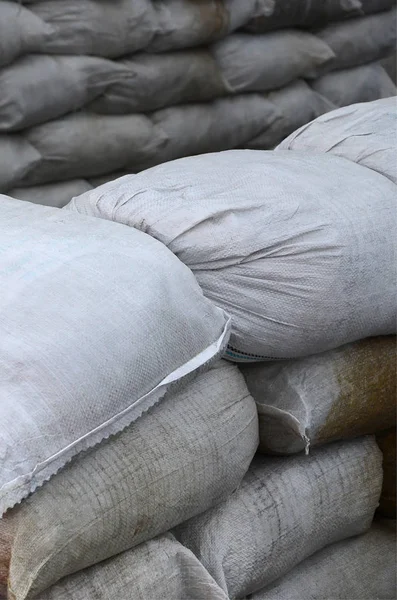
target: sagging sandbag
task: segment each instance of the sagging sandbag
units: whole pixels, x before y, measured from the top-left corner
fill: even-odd
[[[377,506],[382,482],[381,454],[373,437],[332,444],[314,451],[312,455],[284,458],[256,457],[238,490],[222,504],[176,528],[174,532],[177,538],[194,553],[231,600],[241,598],[270,584],[287,573],[306,558],[330,544],[368,530]]]
[[[268,93],[267,97],[271,102],[275,104],[282,115],[262,133],[252,140],[245,144],[245,148],[257,150],[272,149],[284,139],[299,127],[311,121],[323,113],[335,108],[331,103],[323,97],[312,90],[306,82],[302,80],[298,80],[281,89]]]
[[[316,31],[316,35],[333,51],[334,55],[328,62],[318,67],[318,72],[325,73],[332,70],[339,70],[378,61],[396,51],[397,34],[396,29],[397,24],[395,7],[391,10],[360,18],[348,20],[337,23],[330,23],[322,30]]]
[[[386,336],[364,340],[323,353],[299,360],[274,363],[258,363],[240,366],[248,387],[257,404],[260,427],[260,447],[263,452],[289,454],[332,441],[376,433],[388,428],[396,421],[396,336]]]
[[[311,82],[312,88],[332,103],[336,107],[341,107],[363,102],[370,102],[392,97],[396,95],[397,90],[395,85],[383,67],[378,63],[373,63],[367,65],[331,72]]]
[[[8,196],[21,200],[52,207],[63,208],[75,195],[79,195],[91,189],[96,186],[83,179],[77,179],[51,184],[22,188],[13,188],[8,192]]]
[[[285,151],[271,152],[240,150],[186,158],[165,164],[133,176],[127,176],[75,198],[65,209],[119,222],[141,230],[161,241],[193,271],[206,296],[232,316],[232,334],[227,354],[231,360],[244,361],[300,357],[324,351],[368,336],[394,334],[396,329],[395,282],[396,239],[393,224],[396,218],[394,184],[378,174],[338,157]]]
[[[378,512],[385,517],[392,519],[396,519],[396,434],[396,428],[392,428],[376,436],[377,442],[383,454],[383,485]]]
[[[31,598],[63,577],[140,544],[223,501],[238,487],[249,466],[258,444],[258,425],[255,404],[237,367],[225,361],[221,361],[209,371],[201,374],[183,390],[171,394],[123,432],[81,456],[53,478],[20,506],[15,508],[0,521],[0,549],[3,541],[3,572],[7,571],[7,563],[10,559],[9,586],[17,600]]]
[[[161,244],[135,230],[37,205],[0,195],[2,262],[0,273],[1,300],[0,341],[1,386],[0,423],[0,451],[2,458],[0,473],[0,514],[19,502],[53,475],[76,455],[126,427],[161,399],[170,388],[215,359],[228,341],[228,317],[204,297],[192,273]]]
[[[257,14],[247,25],[246,29],[255,33],[258,33],[290,27],[306,27],[321,24],[326,24],[330,22],[344,19],[348,17],[359,17],[365,14],[369,14],[378,12],[389,9],[395,4],[393,0],[345,0],[342,2],[339,0],[331,0],[316,2],[309,0],[275,0],[273,10],[266,13],[259,8]]]
[[[276,149],[330,153],[340,156],[367,167],[382,174],[397,184],[397,163],[396,159],[397,145],[395,133],[397,126],[397,98],[389,98],[369,103],[362,103],[342,108],[320,117],[297,130],[281,143]]]
[[[377,520],[371,527],[370,531],[362,535],[336,543],[315,554],[301,563],[288,574],[267,588],[249,596],[245,600],[289,600],[306,599],[327,600],[331,597],[335,600],[357,599],[364,600],[371,600],[378,598],[385,600],[394,600],[396,595],[395,555],[396,541],[395,527],[390,522]]]
[[[166,534],[140,545],[136,548],[67,578],[45,592],[37,596],[37,600],[105,600],[109,599],[130,600],[132,591],[134,600],[153,600],[163,598],[167,600],[228,600],[224,592],[215,582],[191,551],[175,540],[171,534]]]

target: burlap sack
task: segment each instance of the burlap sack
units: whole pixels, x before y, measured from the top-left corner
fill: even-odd
[[[272,583],[305,559],[329,544],[366,531],[370,527],[380,494],[382,481],[381,454],[372,436],[356,440],[332,444],[316,450],[309,456],[282,458],[256,457],[237,491],[222,504],[176,528],[175,535],[185,545],[190,548],[231,600],[242,597]]]
[[[299,360],[274,363],[257,363],[249,365],[241,365],[248,387],[256,402],[259,416],[260,430],[260,447],[263,452],[289,454],[335,440],[380,432],[396,422],[396,339],[393,335],[376,338],[371,338],[324,353]]]
[[[11,554],[9,584],[16,600],[31,598],[63,577],[133,547],[210,508],[228,497],[238,486],[249,466],[258,444],[258,426],[255,405],[249,394],[242,376],[234,365],[221,361],[217,366],[202,374],[185,389],[168,397],[123,432],[82,456],[58,474],[19,507],[8,513],[0,523],[0,542],[3,578]],[[13,518],[14,530],[10,535],[9,518]]]
[[[396,540],[395,527],[384,521],[375,521],[368,533],[334,544],[315,554],[301,563],[288,574],[278,580],[272,585],[254,594],[248,596],[246,600],[331,600],[375,600],[396,600]]]

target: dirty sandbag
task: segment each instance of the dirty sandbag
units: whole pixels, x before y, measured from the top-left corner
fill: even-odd
[[[290,30],[262,35],[253,35],[242,33],[231,35],[211,46],[210,50],[215,59],[227,87],[233,93],[264,91],[278,89],[300,77],[315,77],[318,71],[321,71],[322,66],[334,58],[334,54],[327,44],[310,33]]]
[[[262,451],[283,454],[293,453],[335,440],[380,432],[396,422],[395,404],[396,384],[396,336],[384,336],[377,338],[371,338],[341,347],[337,349],[298,360],[275,363],[260,363],[241,365],[248,387],[256,402],[259,416],[260,430],[260,447]]]
[[[246,143],[244,147],[249,149],[260,150],[272,149],[286,137],[299,127],[311,121],[320,115],[335,108],[332,103],[328,101],[322,96],[318,94],[303,80],[298,80],[278,90],[272,91],[267,94],[267,98],[276,106],[281,115],[278,119],[267,128],[260,135]]]
[[[232,333],[227,355],[232,360],[252,361],[276,358],[297,358],[324,351],[369,336],[394,334],[396,329],[395,276],[396,239],[392,225],[396,220],[394,184],[378,174],[338,157],[311,153],[234,150],[173,161],[102,186],[74,199],[65,209],[116,221],[140,229],[164,243],[192,270],[206,296],[232,316]]]
[[[388,522],[384,520],[376,520],[367,533],[333,544],[304,561],[285,576],[276,581],[273,585],[247,597],[246,600],[291,600],[312,598],[318,600],[328,600],[332,592],[332,600],[344,600],[348,599],[371,600],[378,598],[385,600],[396,600],[396,583],[395,560],[396,537],[395,528]]]
[[[120,227],[100,219],[93,219],[1,196],[2,267],[0,271],[1,300],[0,341],[1,387],[0,422],[0,453],[3,458],[0,473],[0,515],[40,486],[76,455],[122,429],[135,420],[163,397],[171,385],[183,380],[216,358],[228,341],[228,317],[204,297],[191,272],[160,243],[136,230]]]
[[[7,513],[0,523],[0,549],[3,545],[3,585],[7,580],[10,557],[11,563],[8,580],[17,600],[33,597],[63,577],[139,544],[204,511],[224,500],[238,487],[249,466],[258,445],[258,425],[255,404],[237,367],[225,361],[221,361],[210,370],[201,374],[183,390],[170,395],[120,434],[81,456],[53,478],[20,506]]]
[[[395,96],[397,92],[395,85],[388,75],[384,68],[378,63],[372,63],[367,65],[331,72],[310,83],[315,91],[323,96],[337,107],[341,107],[363,102],[370,102]]]
[[[339,109],[322,116],[300,128],[283,141],[276,149],[329,153],[337,155],[345,158],[374,170],[397,183],[397,163],[396,159],[397,147],[396,135],[397,125],[397,99],[393,97],[368,103],[361,103]]]
[[[231,600],[235,600],[264,587],[287,573],[306,558],[330,544],[369,530],[378,502],[382,480],[381,454],[372,436],[333,444],[315,450],[311,456],[279,457],[256,457],[237,491],[222,504],[174,529],[175,536],[194,553]]]
[[[343,22],[329,24],[323,29],[316,31],[316,35],[333,51],[334,55],[327,63],[319,67],[318,71],[322,74],[335,70],[339,70],[377,61],[391,54],[396,50],[397,35],[396,8],[389,11],[357,19],[348,20]]]
[[[136,548],[64,579],[53,587],[37,596],[37,600],[88,600],[92,598],[99,600],[111,599],[130,600],[132,589],[134,600],[153,600],[163,598],[167,600],[201,600],[205,599],[218,600],[228,600],[226,595],[190,550],[186,548],[169,533],[142,544]]]
[[[395,427],[377,435],[376,440],[383,454],[383,483],[382,492],[380,500],[380,504],[378,510],[379,514],[390,519],[396,519],[397,515],[396,514],[396,429]]]

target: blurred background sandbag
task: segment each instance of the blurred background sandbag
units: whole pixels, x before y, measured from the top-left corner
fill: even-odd
[[[370,338],[323,353],[299,360],[274,363],[259,363],[240,365],[249,389],[257,404],[260,427],[260,449],[264,452],[287,454],[301,451],[307,448],[339,439],[377,433],[390,427],[396,420],[396,336],[386,336],[377,338]]]
[[[174,532],[177,538],[194,553],[231,600],[235,600],[269,585],[287,573],[306,558],[330,544],[367,531],[370,527],[379,498],[382,482],[382,460],[381,453],[373,437],[364,437],[352,441],[338,442],[314,450],[310,456],[301,455],[289,458],[257,456],[237,491],[222,504],[176,528]]]
[[[238,487],[247,470],[258,445],[258,425],[255,404],[236,366],[221,361],[210,370],[201,374],[180,392],[172,393],[130,427],[90,451],[79,456],[22,504],[6,514],[0,521],[1,574],[3,587],[8,583],[17,600],[31,598],[63,577],[135,546],[206,510],[224,500]]]
[[[377,598],[384,600],[394,600],[396,596],[396,573],[395,568],[396,526],[394,521],[376,520],[367,533],[333,544],[304,561],[296,567],[287,575],[281,578],[268,587],[247,597],[246,600],[293,600],[307,598],[331,598],[341,600],[351,599],[370,600]]]
[[[213,1],[165,0],[156,3],[146,0],[131,4],[130,0],[48,0],[22,4],[0,0],[1,41],[0,46],[0,190],[18,198],[38,200],[41,185],[62,183],[61,197],[67,194],[66,182],[111,174],[118,171],[134,172],[182,156],[241,147],[260,149],[272,148],[297,128],[336,106],[394,95],[395,87],[380,66],[374,63],[393,53],[396,35],[393,14],[393,1],[348,0],[313,4],[303,0],[293,4],[288,0]],[[63,200],[48,195],[43,189],[43,204],[63,205]],[[309,81],[316,93],[303,92],[302,79]],[[35,191],[21,192],[21,187],[37,187]],[[335,74],[324,74],[332,69],[339,69]]]
[[[378,510],[379,514],[387,518],[396,519],[396,432],[396,428],[392,428],[377,435],[377,442],[383,454],[383,483],[382,492],[380,500],[380,504]]]

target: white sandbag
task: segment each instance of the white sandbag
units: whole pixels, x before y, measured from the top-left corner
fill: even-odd
[[[238,487],[250,464],[258,444],[258,425],[255,405],[237,368],[221,360],[214,368],[200,375],[183,390],[172,394],[119,435],[80,457],[21,505],[6,515],[0,523],[0,554],[3,558],[2,568],[17,600],[33,597],[63,577],[139,544],[204,511],[224,500]],[[11,559],[10,574],[7,565]]]
[[[313,89],[333,103],[335,107],[339,107],[346,106],[360,102],[369,102],[391,97],[396,95],[397,91],[395,85],[382,66],[378,63],[373,63],[368,65],[332,72],[325,75],[312,82]]]
[[[63,208],[73,197],[91,189],[95,186],[83,179],[77,179],[51,184],[22,188],[13,188],[8,192],[8,196],[21,200],[52,207]]]
[[[75,455],[125,427],[162,398],[170,385],[203,366],[220,352],[227,338],[227,321],[225,315],[204,298],[192,274],[162,245],[137,231],[49,208],[1,196],[0,222],[2,255],[0,273],[1,301],[0,340],[1,387],[0,428],[0,514],[33,491],[68,462]]]
[[[260,447],[263,452],[287,454],[296,452],[335,440],[380,432],[396,424],[396,340],[395,336],[384,336],[361,341],[330,351],[299,360],[241,365],[248,387],[257,404],[260,426]]]
[[[290,152],[272,152],[241,150],[191,157],[165,164],[133,176],[127,176],[75,198],[66,208],[86,214],[116,221],[139,229],[163,242],[193,271],[206,296],[232,315],[232,334],[227,356],[234,360],[257,360],[306,356],[369,336],[396,333],[395,283],[396,239],[394,225],[396,218],[394,184],[377,174],[338,157]]]
[[[369,437],[342,443],[331,444],[315,451],[313,455],[284,458],[256,457],[240,487],[226,502],[176,528],[173,534],[192,551],[231,600],[242,597],[260,589],[286,574],[303,560],[330,544],[369,530],[378,501],[382,480],[381,454],[373,438]]]
[[[165,534],[146,543],[131,551],[123,553],[112,559],[65,579],[57,585],[38,596],[36,600],[88,600],[92,598],[99,600],[131,600],[131,590],[134,600],[153,600],[163,598],[167,600],[228,600],[226,595],[192,553],[175,539],[171,534]]]
[[[0,134],[0,192],[6,192],[11,188],[19,184],[22,179],[41,162],[41,155],[34,147],[30,145],[22,135],[15,134],[11,135],[4,134]]]
[[[363,5],[369,2],[377,2],[379,8],[374,8],[374,12],[391,7],[395,0],[331,0],[314,2],[311,0],[275,0],[274,10],[266,15],[259,9],[256,17],[247,24],[246,29],[255,33],[259,33],[289,27],[303,27],[312,26],[318,22],[325,23],[354,16],[360,16],[364,9]]]
[[[167,139],[163,132],[153,124],[152,120],[143,114],[120,116],[102,116],[81,112],[34,127],[25,133],[25,140],[40,153],[41,159],[17,184],[24,187],[73,178],[101,175],[120,169],[127,168],[145,160],[154,161]]]
[[[317,36],[333,50],[334,57],[318,69],[323,73],[338,69],[344,69],[380,60],[396,51],[397,33],[396,8],[392,10],[356,19],[347,20],[343,22],[329,24],[323,29],[316,32]]]
[[[87,56],[68,56],[28,55],[13,63],[10,67],[0,70],[0,131],[18,130],[51,120],[80,108],[99,95],[114,83],[122,79],[128,79],[131,75],[127,67],[120,63],[100,58]]]
[[[226,94],[227,89],[215,60],[207,50],[201,48],[168,53],[158,54],[139,53],[122,59],[117,63],[128,69],[129,76],[120,78],[118,82],[111,85],[90,105],[90,109],[100,113],[111,114],[123,114],[142,111],[147,112],[168,106],[190,102],[204,102]]]
[[[18,3],[0,0],[0,67],[10,64],[14,60],[21,54],[37,51],[42,41],[51,30],[51,26],[47,24],[29,10]]]
[[[343,157],[381,173],[395,183],[397,183],[397,163],[396,159],[397,145],[396,139],[397,123],[397,101],[394,97],[369,103],[361,103],[336,110],[318,118],[293,133],[278,146],[277,150],[291,150],[330,153]]]
[[[211,47],[211,51],[216,61],[229,90],[233,92],[266,91],[279,88],[300,77],[316,77],[319,67],[333,58],[333,53],[327,44],[309,33],[291,30],[263,35],[252,35],[241,33],[227,37]]]
[[[332,600],[372,600],[376,599],[391,600],[396,599],[396,585],[395,554],[396,542],[395,525],[385,521],[375,521],[368,533],[334,544],[305,560],[288,574],[267,588],[249,596],[246,600],[329,600],[332,596]]]
[[[277,108],[281,113],[281,117],[268,127],[265,131],[255,138],[244,144],[246,148],[257,150],[272,149],[288,135],[294,131],[299,127],[311,121],[320,115],[334,108],[332,104],[323,97],[315,92],[302,80],[298,80],[281,89],[274,91],[268,93],[267,97]]]

